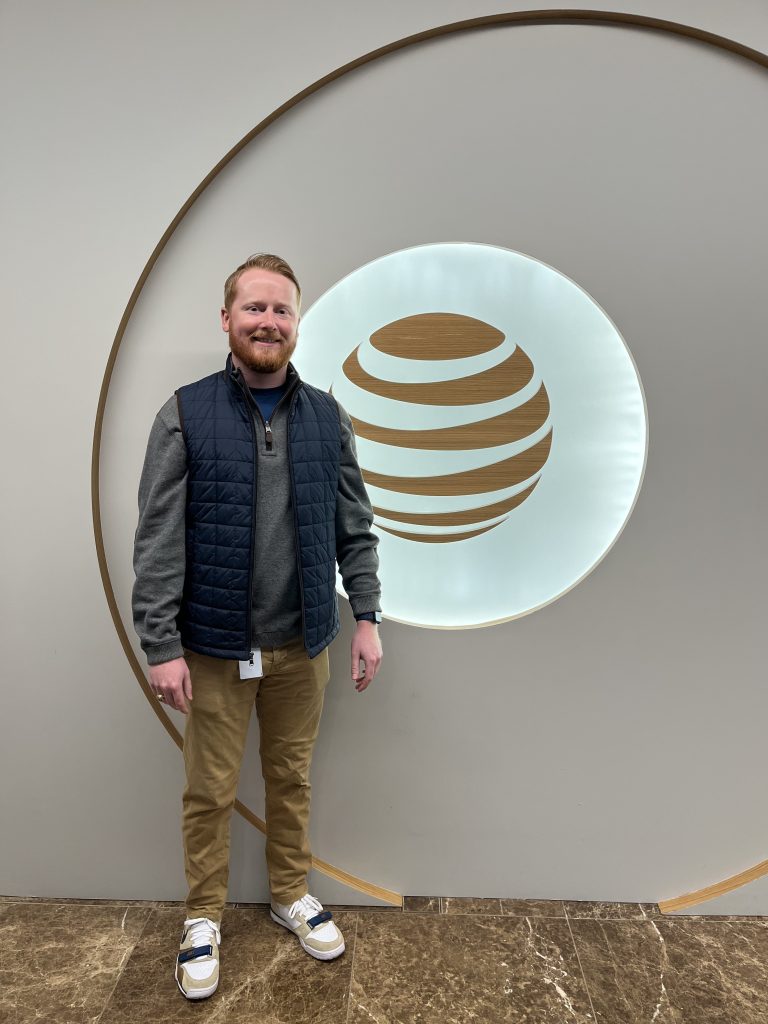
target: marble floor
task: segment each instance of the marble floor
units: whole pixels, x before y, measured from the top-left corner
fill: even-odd
[[[177,904],[98,901],[24,900],[0,896],[0,1024],[86,1024],[156,1024],[185,1021],[266,1024],[477,1024],[641,1024],[764,1024],[768,1019],[768,918],[663,917],[655,905],[490,899],[408,897],[403,909],[332,908],[346,938],[347,952],[337,961],[322,964],[305,955],[293,937],[270,921],[264,905],[233,904],[224,915],[219,991],[208,1000],[190,1004],[180,994],[172,976],[183,911]]]

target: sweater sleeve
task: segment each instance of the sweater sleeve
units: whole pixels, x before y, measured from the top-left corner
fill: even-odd
[[[134,626],[150,665],[159,664],[184,655],[176,620],[182,599],[185,573],[185,530],[187,471],[186,449],[180,423],[175,394],[158,412],[151,429],[138,494],[139,516],[135,535],[133,564],[135,576],[132,598]]]
[[[343,583],[355,615],[380,610],[381,590],[377,573],[379,562],[377,553],[378,537],[372,531],[373,513],[358,462],[353,428],[349,415],[337,401],[341,427],[341,451],[336,518],[337,560]]]

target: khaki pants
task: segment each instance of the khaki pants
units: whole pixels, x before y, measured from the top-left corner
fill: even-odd
[[[240,680],[237,662],[185,651],[191,675],[193,697],[183,740],[187,782],[183,797],[183,832],[186,874],[189,890],[186,904],[189,917],[206,917],[220,922],[227,895],[230,823],[251,712],[255,703],[260,727],[260,754],[266,794],[266,855],[272,900],[287,905],[307,893],[307,875],[312,858],[309,845],[310,765],[329,674],[328,649],[310,660],[300,638],[282,647],[262,650],[263,678]]]

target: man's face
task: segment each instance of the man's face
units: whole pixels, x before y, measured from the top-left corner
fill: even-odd
[[[298,298],[296,288],[292,281],[280,274],[257,268],[246,271],[240,276],[230,310],[221,309],[222,328],[228,332],[231,351],[247,368],[260,373],[275,373],[287,365],[296,346],[299,321]]]

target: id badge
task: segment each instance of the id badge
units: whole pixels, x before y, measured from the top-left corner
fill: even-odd
[[[240,678],[241,679],[259,678],[263,676],[261,650],[256,648],[251,651],[250,660],[238,661]]]

